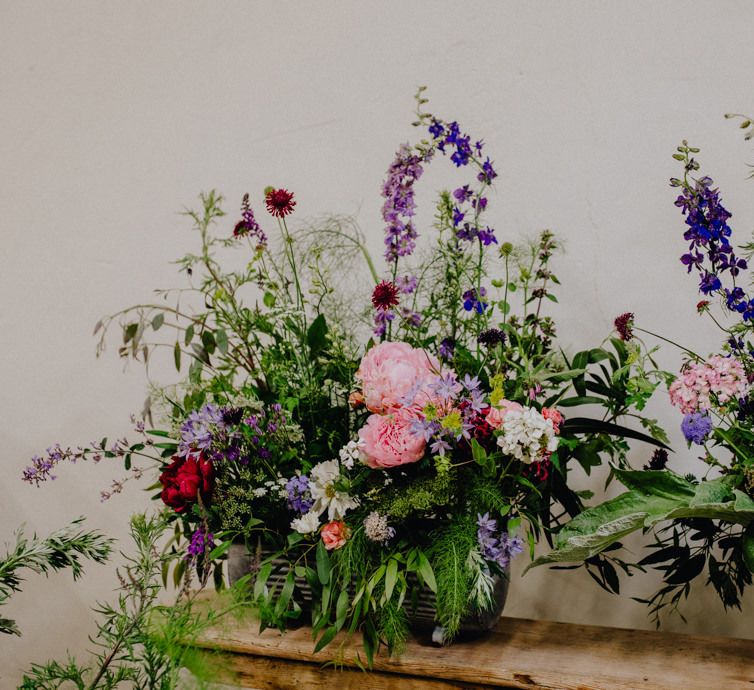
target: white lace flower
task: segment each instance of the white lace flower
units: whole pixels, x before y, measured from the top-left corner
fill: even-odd
[[[356,461],[360,461],[360,449],[361,443],[358,441],[352,440],[339,451],[339,455],[342,465],[348,469],[352,469]]]
[[[263,497],[268,493],[268,489],[264,487],[258,487],[254,489],[253,489],[252,493],[255,498]]]
[[[544,418],[535,408],[525,407],[519,410],[515,409],[506,412],[501,429],[503,433],[498,437],[497,442],[504,454],[509,455],[526,464],[539,460],[557,449],[558,441],[552,421]]]
[[[310,472],[310,480],[309,489],[314,502],[311,511],[320,515],[327,510],[329,520],[342,519],[347,511],[358,506],[358,501],[345,492],[339,491],[334,487],[340,476],[340,467],[337,460],[330,460],[315,465]]]
[[[291,528],[295,531],[301,534],[310,534],[316,532],[319,528],[319,514],[314,511],[311,511],[300,517],[293,519],[291,523]]]

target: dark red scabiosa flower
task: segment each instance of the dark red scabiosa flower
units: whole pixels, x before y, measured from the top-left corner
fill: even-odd
[[[265,201],[268,212],[272,215],[278,218],[282,218],[292,213],[296,205],[293,193],[283,188],[278,189],[268,188],[265,193]]]
[[[163,487],[161,494],[162,501],[179,513],[183,512],[201,498],[202,502],[209,503],[214,482],[214,471],[211,461],[207,459],[203,453],[192,453],[186,456],[174,456],[171,463],[165,468],[160,476],[159,480]]]
[[[548,459],[544,459],[539,461],[533,461],[530,466],[530,473],[536,480],[544,482],[549,478],[552,462]]]
[[[704,313],[707,309],[710,302],[707,300],[702,300],[697,303],[696,308],[697,312],[700,314]]]
[[[614,322],[614,325],[621,339],[626,342],[632,340],[633,334],[634,314],[630,312],[626,312],[617,317]]]
[[[386,311],[399,303],[399,289],[393,282],[384,280],[375,286],[372,296],[372,303],[375,309]]]

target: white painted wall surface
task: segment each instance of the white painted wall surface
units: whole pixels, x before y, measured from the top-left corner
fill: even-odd
[[[148,297],[154,288],[178,284],[171,261],[192,247],[188,224],[176,212],[214,186],[226,195],[231,218],[244,191],[258,195],[268,183],[295,190],[299,217],[335,212],[355,215],[377,256],[382,249],[379,186],[397,144],[412,137],[413,92],[418,84],[428,85],[432,109],[485,139],[500,171],[490,216],[501,237],[512,240],[549,226],[565,240],[568,254],[558,259],[560,336],[575,348],[595,343],[608,333],[615,314],[631,309],[643,324],[711,352],[718,336],[694,315],[695,286],[680,264],[682,222],[666,180],[678,170],[670,156],[682,137],[701,147],[704,170],[720,184],[741,241],[754,225],[753,183],[745,179],[754,155],[735,126],[721,117],[725,111],[754,111],[752,5],[746,2],[359,2],[16,2],[0,1],[0,381],[0,424],[3,461],[0,541],[22,522],[42,534],[84,513],[92,526],[123,539],[128,515],[149,505],[146,494],[132,489],[102,505],[97,496],[121,471],[120,466],[65,467],[55,483],[36,490],[19,481],[28,457],[58,440],[64,445],[126,434],[144,398],[144,375],[136,368],[124,373],[114,351],[95,361],[91,331],[99,316]],[[31,579],[6,611],[19,619],[25,636],[0,642],[0,686],[12,687],[29,662],[86,650],[92,603],[113,594],[112,566],[100,566],[75,585],[67,575]],[[572,574],[541,569],[515,581],[509,615],[629,627],[650,627],[643,606],[602,593],[583,571]],[[699,590],[685,609],[689,625],[673,618],[667,629],[754,638],[751,595],[741,612],[724,613],[713,592]],[[652,411],[672,430],[679,449],[672,467],[686,472],[701,467],[680,442],[679,417],[660,395]],[[648,594],[654,585],[649,577],[628,583],[628,594]],[[666,348],[660,360],[668,368],[678,367],[678,353]],[[425,190],[443,178],[433,171],[422,184]],[[429,225],[432,209],[424,203],[420,222]]]

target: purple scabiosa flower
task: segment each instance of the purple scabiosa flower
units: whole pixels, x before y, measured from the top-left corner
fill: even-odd
[[[314,503],[309,486],[309,478],[305,475],[296,475],[289,479],[286,484],[287,504],[289,509],[302,515],[308,512]]]
[[[681,425],[681,429],[687,441],[702,446],[712,430],[712,419],[708,414],[700,412],[686,414]]]
[[[486,287],[480,287],[478,291],[475,287],[466,291],[462,294],[463,306],[466,311],[475,311],[479,314],[482,314],[487,308],[489,304],[482,300],[486,295]]]

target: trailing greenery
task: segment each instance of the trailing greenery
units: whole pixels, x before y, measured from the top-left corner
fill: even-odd
[[[92,660],[80,661],[70,657],[64,662],[53,661],[32,664],[23,679],[20,690],[53,690],[71,683],[80,690],[109,690],[115,688],[138,688],[142,690],[172,690],[183,686],[182,669],[189,669],[199,685],[204,688],[204,681],[217,677],[218,668],[209,654],[198,651],[191,644],[203,630],[237,607],[230,599],[225,606],[209,610],[196,604],[190,591],[191,578],[188,570],[179,597],[171,604],[160,604],[162,572],[175,557],[167,550],[159,550],[170,529],[164,516],[135,515],[131,521],[131,532],[135,553],[124,557],[124,565],[117,571],[120,585],[116,604],[101,603],[97,607],[97,633],[90,639],[95,646]]]
[[[99,563],[105,562],[111,551],[112,540],[105,537],[98,531],[84,531],[79,528],[85,519],[81,517],[64,527],[55,531],[45,538],[40,538],[35,534],[30,539],[26,537],[22,528],[15,533],[15,543],[0,561],[0,605],[5,604],[13,593],[20,591],[23,580],[21,572],[26,570],[47,575],[51,571],[58,571],[70,568],[74,579],[78,579],[83,573],[82,559],[87,559]],[[0,633],[21,635],[21,633],[15,621],[0,617]]]

